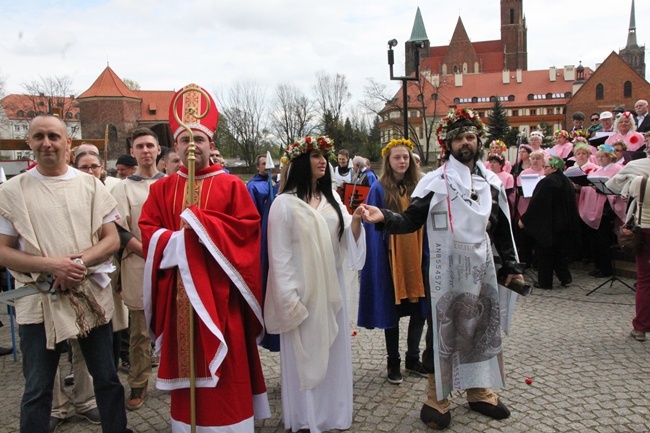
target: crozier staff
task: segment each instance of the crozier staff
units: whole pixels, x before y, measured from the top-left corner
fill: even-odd
[[[470,409],[496,419],[505,419],[511,414],[492,389],[504,386],[504,379],[501,338],[500,301],[498,285],[491,244],[495,244],[507,276],[506,285],[514,279],[522,281],[523,266],[519,264],[510,227],[507,198],[502,182],[479,161],[482,152],[480,139],[485,135],[485,128],[478,115],[468,109],[455,109],[446,115],[437,131],[445,162],[441,167],[425,176],[417,185],[410,205],[404,213],[398,213],[363,204],[364,220],[370,223],[384,223],[377,228],[387,233],[407,233],[415,231],[426,222],[430,263],[428,280],[431,302],[423,363],[429,374],[428,398],[421,411],[420,417],[427,426],[436,429],[446,428],[451,420],[448,396],[454,389],[466,389]],[[515,293],[508,295],[509,308],[514,308]]]

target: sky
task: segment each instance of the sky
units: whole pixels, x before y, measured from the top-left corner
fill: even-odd
[[[417,8],[420,8],[431,46],[448,45],[460,14],[471,41],[500,39],[500,2],[496,0],[419,1],[411,0],[134,0],[0,0],[0,75],[6,79],[7,93],[23,93],[22,83],[34,81],[40,77],[69,75],[73,81],[73,93],[78,95],[88,88],[108,64],[121,77],[136,80],[143,90],[176,90],[193,81],[213,93],[225,92],[235,83],[254,83],[271,98],[277,84],[293,84],[310,96],[317,71],[345,75],[352,93],[353,105],[364,98],[364,89],[370,77],[397,92],[400,82],[390,81],[386,53],[388,40],[397,38],[395,74],[400,76],[404,70],[404,43],[410,36]],[[579,64],[593,68],[611,53],[625,46],[629,27],[631,0],[611,1],[523,0],[528,30],[528,70]],[[643,46],[650,37],[650,22],[641,18],[650,16],[650,0],[636,1],[637,41]]]

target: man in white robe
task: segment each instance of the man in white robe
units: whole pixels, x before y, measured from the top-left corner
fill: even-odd
[[[103,432],[128,432],[124,403],[124,392],[113,361],[110,319],[113,313],[113,303],[106,263],[120,245],[114,221],[119,218],[115,202],[100,181],[67,165],[71,142],[64,123],[54,116],[41,115],[31,122],[27,141],[37,160],[37,166],[5,183],[0,190],[0,265],[7,267],[15,278],[17,287],[32,286],[42,292],[17,299],[15,304],[23,357],[23,373],[25,377],[25,389],[21,403],[20,431],[26,433],[48,432],[54,381],[62,344],[69,338],[77,337],[89,371],[93,378]]]
[[[165,175],[157,170],[156,160],[161,151],[157,136],[148,128],[138,128],[131,133],[131,153],[138,163],[135,174],[129,176],[114,187],[111,191],[118,204],[118,209],[122,217],[118,222],[121,244],[124,248],[121,260],[121,295],[129,311],[129,325],[130,333],[129,356],[130,365],[128,383],[131,389],[130,395],[125,404],[129,410],[136,410],[143,406],[147,393],[148,380],[152,373],[151,362],[151,340],[146,323],[143,299],[143,284],[145,260],[143,256],[141,232],[138,223],[143,205],[149,195],[150,185]]]
[[[423,365],[430,372],[426,403],[422,407],[420,417],[427,426],[436,429],[446,428],[451,422],[449,395],[453,389],[466,389],[470,409],[496,419],[505,419],[511,414],[492,389],[504,386],[501,334],[502,326],[507,332],[516,294],[498,286],[492,247],[493,243],[507,274],[505,287],[514,279],[523,282],[523,266],[519,264],[510,227],[507,198],[501,181],[479,161],[482,152],[480,139],[485,133],[484,125],[475,113],[467,109],[457,109],[449,112],[438,132],[438,138],[444,153],[445,162],[439,169],[426,175],[415,188],[409,208],[401,214],[365,205],[364,221],[384,224],[377,228],[392,234],[413,232],[426,223],[430,254],[428,289],[431,301]],[[501,318],[501,311],[508,312]]]

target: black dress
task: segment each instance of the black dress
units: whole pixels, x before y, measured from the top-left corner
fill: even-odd
[[[568,268],[568,261],[567,257],[571,256],[571,248],[579,248],[580,219],[578,211],[574,187],[571,181],[559,170],[548,175],[539,182],[534,191],[527,211],[521,218],[527,233],[533,238],[538,259],[538,286],[548,289],[552,288],[554,270],[563,285],[571,282],[572,278]]]

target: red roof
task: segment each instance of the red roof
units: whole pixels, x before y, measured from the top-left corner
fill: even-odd
[[[77,98],[79,99],[95,97],[123,97],[127,98],[140,99],[136,93],[128,88],[124,83],[108,65],[105,69],[91,86]]]
[[[481,72],[486,73],[498,72],[502,71],[504,63],[504,55],[500,40],[494,40],[492,41],[484,41],[471,43],[479,60]],[[421,58],[421,70],[429,70],[434,74],[440,73],[443,61],[449,49],[449,46],[436,46],[429,49],[429,57]],[[447,65],[447,70],[449,74],[453,73],[453,65]],[[474,70],[472,65],[469,70]]]
[[[168,121],[169,109],[173,97],[175,93],[173,90],[163,91],[138,90],[133,92],[142,100],[141,105],[141,111],[142,113],[139,122],[159,121]]]
[[[4,110],[7,117],[12,120],[29,120],[37,115],[49,112],[50,104],[55,108],[61,108],[64,116],[64,120],[73,121],[79,119],[79,107],[75,100],[68,97],[55,97],[37,96],[21,94],[11,94],[0,100],[0,104]]]
[[[438,94],[437,115],[441,115],[447,112],[450,106],[464,106],[478,110],[488,110],[493,107],[492,96],[504,97],[511,100],[501,101],[506,108],[565,105],[569,100],[565,94],[572,92],[574,81],[564,81],[564,69],[558,68],[556,72],[556,81],[550,81],[549,70],[521,71],[522,77],[521,83],[517,83],[516,76],[516,71],[509,71],[510,81],[507,85],[503,83],[503,73],[466,74],[462,76],[462,86],[455,87],[455,76],[440,76],[440,86]],[[424,92],[424,99],[427,103],[426,116],[432,116],[434,108],[432,97],[435,89],[430,82],[426,81]],[[410,100],[409,106],[413,108],[417,107],[419,90],[417,84],[409,82],[408,93]],[[383,111],[392,110],[394,106],[403,106],[401,89],[394,95],[394,105],[385,107]],[[590,68],[585,68],[585,79],[591,76],[592,72]],[[552,98],[546,98],[549,93]],[[533,99],[528,99],[531,94]]]

